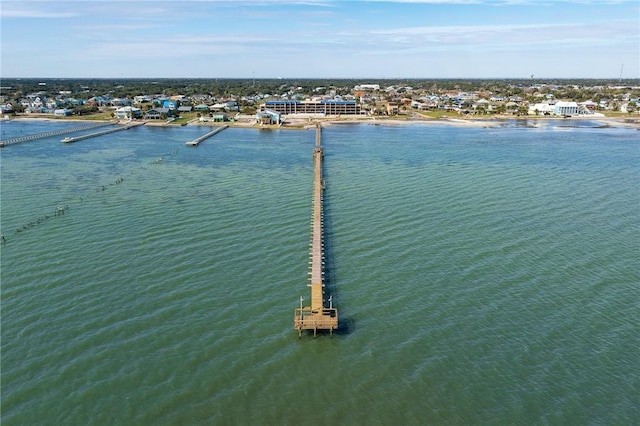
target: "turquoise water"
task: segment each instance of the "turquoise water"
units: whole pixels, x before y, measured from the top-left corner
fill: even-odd
[[[229,128],[193,149],[183,143],[207,132],[207,128],[137,128],[67,145],[59,137],[28,142],[0,149],[1,160],[2,294],[2,424],[128,425],[133,424],[511,424],[639,424],[640,264],[640,147],[637,130],[602,128],[591,122],[548,121],[536,127],[512,121],[497,129],[414,126],[392,127],[360,125],[330,127],[324,130],[328,283],[341,316],[341,332],[333,336],[298,336],[293,327],[293,310],[306,293],[311,209],[313,131],[263,131]],[[72,123],[2,122],[3,138],[64,127]]]

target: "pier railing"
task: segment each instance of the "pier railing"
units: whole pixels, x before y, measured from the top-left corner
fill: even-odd
[[[320,311],[314,311],[307,307],[305,308],[296,308],[294,314],[294,320],[295,326],[298,330],[307,329],[320,330],[325,329],[332,330],[337,328],[338,320],[338,312],[336,308],[324,308]]]
[[[75,137],[68,137],[61,140],[61,142],[66,143],[73,143],[82,140],[97,137],[116,132],[131,129],[131,128],[141,126],[145,124],[144,122],[133,123],[127,124],[123,126],[88,134]]]
[[[116,124],[115,122],[101,122],[99,123],[94,123],[78,126],[72,128],[62,129],[58,130],[23,136],[0,140],[0,147],[4,147],[8,145],[55,136],[77,132],[92,129],[108,126]]]
[[[318,330],[329,330],[331,334],[338,326],[338,314],[337,309],[332,307],[331,298],[328,299],[330,306],[326,305],[325,293],[324,270],[325,261],[324,240],[323,195],[325,187],[322,169],[322,164],[324,153],[321,143],[321,129],[319,125],[316,130],[316,143],[313,151],[314,169],[313,207],[312,211],[310,261],[311,269],[310,274],[311,302],[310,306],[302,306],[302,297],[300,308],[296,308],[294,312],[294,327],[301,337],[302,330],[313,330],[315,336]]]

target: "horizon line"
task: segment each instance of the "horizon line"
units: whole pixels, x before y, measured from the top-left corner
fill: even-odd
[[[98,80],[177,80],[185,79],[202,80],[365,80],[363,79],[372,80],[528,80],[532,81],[553,79],[560,80],[616,80],[621,81],[636,80],[640,80],[640,77],[622,77],[618,76],[602,77],[555,77],[551,76],[531,77],[423,77],[402,76],[392,77],[366,77],[362,76],[350,77],[322,77],[318,76],[314,77],[261,77],[255,76],[233,77],[163,77],[159,76],[149,77],[127,77],[123,76],[101,77],[83,77],[79,76],[67,77],[58,76],[54,77],[34,76],[28,76],[24,77],[0,77],[0,81],[5,80],[85,80],[89,79]]]

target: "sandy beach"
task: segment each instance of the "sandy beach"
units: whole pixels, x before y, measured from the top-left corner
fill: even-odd
[[[640,117],[634,117],[624,118],[620,117],[588,116],[566,118],[554,117],[524,116],[520,117],[508,116],[494,116],[486,118],[439,118],[419,117],[415,116],[407,119],[387,117],[340,117],[300,118],[289,116],[285,118],[285,123],[279,128],[307,128],[314,127],[318,123],[324,126],[359,124],[382,126],[441,125],[463,127],[494,128],[503,127],[505,123],[517,120],[522,121],[528,121],[533,128],[537,122],[553,120],[565,120],[569,121],[580,120],[586,120],[598,122],[603,126],[612,127],[627,127],[640,129]],[[239,121],[231,125],[255,127],[260,128],[258,124]],[[262,126],[276,128],[279,126]]]
[[[364,124],[381,126],[443,125],[461,127],[496,128],[503,127],[505,123],[516,121],[527,121],[531,127],[535,127],[537,122],[552,120],[565,120],[569,121],[586,120],[598,122],[604,127],[623,127],[640,129],[640,117],[579,116],[566,118],[551,116],[544,117],[536,116],[500,116],[464,118],[432,118],[415,114],[408,118],[388,117],[356,116],[285,116],[282,125],[261,125],[256,123],[253,115],[242,115],[236,120],[222,123],[214,122],[205,122],[194,119],[186,123],[174,124],[170,122],[155,120],[140,121],[149,126],[177,127],[181,125],[196,126],[209,126],[213,127],[223,125],[234,127],[265,129],[286,129],[297,130],[313,128],[318,124],[325,126]],[[35,116],[24,114],[10,117],[1,121],[18,120],[49,121],[87,122],[108,122],[116,120],[93,120],[85,118],[57,118],[45,116]],[[125,124],[123,120],[118,124]]]

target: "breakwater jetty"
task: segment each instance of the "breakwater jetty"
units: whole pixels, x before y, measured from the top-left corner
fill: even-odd
[[[187,147],[188,146],[197,146],[203,141],[207,139],[220,132],[229,127],[228,125],[224,125],[224,126],[219,127],[214,130],[209,132],[204,135],[197,138],[191,141],[186,142]]]
[[[71,143],[86,139],[92,138],[116,132],[130,129],[136,127],[144,125],[146,123],[130,123],[132,124],[127,124],[120,127],[117,127],[89,134],[79,136],[75,137],[67,137],[61,140],[61,142],[66,143]]]
[[[300,297],[300,307],[294,310],[294,328],[298,330],[299,338],[302,334],[302,330],[313,330],[314,338],[319,330],[329,330],[331,335],[338,326],[338,311],[333,306],[331,297],[325,299],[325,290],[324,267],[325,263],[324,240],[323,195],[325,187],[322,170],[322,164],[324,152],[321,142],[321,128],[318,124],[316,128],[316,140],[313,152],[314,168],[313,202],[311,226],[310,261],[310,280],[311,298],[310,305],[304,306],[304,299]]]
[[[92,123],[74,127],[72,128],[63,129],[52,131],[35,134],[16,137],[4,140],[0,140],[0,147],[4,147],[10,145],[44,138],[77,132],[92,129],[114,125],[114,122],[102,122],[98,123]]]

